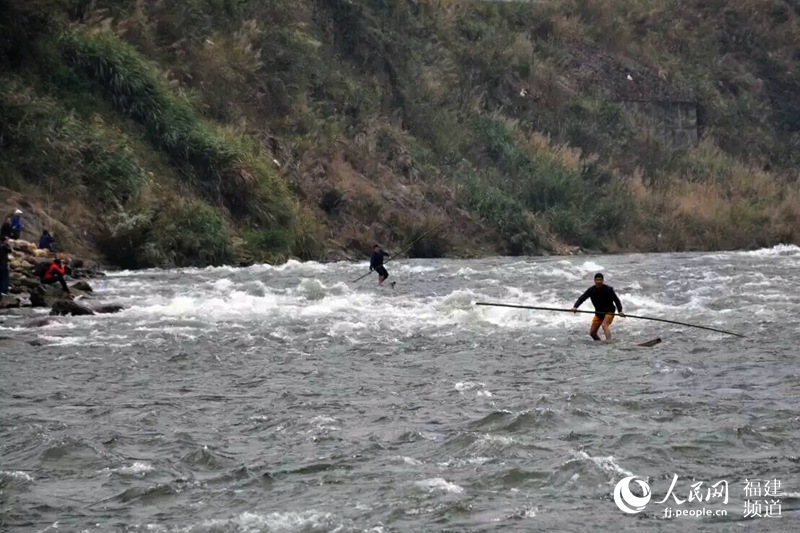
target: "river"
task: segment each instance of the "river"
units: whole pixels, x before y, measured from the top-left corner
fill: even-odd
[[[9,531],[242,532],[736,531],[797,531],[800,514],[800,286],[800,247],[786,245],[751,252],[395,261],[386,264],[398,286],[377,288],[375,276],[350,283],[367,270],[367,262],[119,272],[94,282],[97,299],[127,307],[117,315],[55,318],[34,324],[41,311],[23,310],[0,318],[0,452],[0,524]],[[594,343],[587,335],[591,315],[474,306],[476,300],[569,308],[599,270],[618,292],[627,312],[741,332],[745,338],[633,318],[616,318],[613,343]],[[626,503],[652,497],[639,512],[623,513],[614,488]],[[634,345],[657,336],[664,342],[649,349]]]

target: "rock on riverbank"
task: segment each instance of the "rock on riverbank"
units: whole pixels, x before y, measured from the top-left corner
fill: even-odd
[[[10,294],[0,297],[0,310],[22,307],[56,307],[60,314],[66,314],[64,310],[74,308],[64,304],[79,298],[83,301],[81,307],[85,307],[84,301],[90,298],[92,289],[86,279],[96,278],[104,275],[96,264],[59,252],[55,253],[39,249],[32,243],[21,240],[8,241],[13,251],[9,257],[10,285]],[[80,280],[72,285],[69,293],[64,293],[59,284],[51,285],[42,284],[40,280],[41,275],[55,258],[61,259],[67,267],[67,275],[68,283],[70,278]]]

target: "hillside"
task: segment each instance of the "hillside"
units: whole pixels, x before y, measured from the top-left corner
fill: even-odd
[[[54,229],[61,245],[124,267],[215,264],[261,260],[361,258],[373,241],[397,248],[440,221],[447,225],[439,237],[422,241],[411,253],[415,256],[560,253],[577,248],[602,251],[655,251],[748,248],[800,241],[800,23],[800,2],[793,0],[555,0],[548,2],[506,2],[421,0],[0,0],[0,209],[24,208],[30,239],[44,226]]]

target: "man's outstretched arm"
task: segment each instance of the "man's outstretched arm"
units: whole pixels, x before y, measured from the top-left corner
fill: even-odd
[[[587,299],[588,299],[593,288],[594,287],[591,287],[588,289],[578,298],[573,306],[572,310],[577,310],[578,307]]]

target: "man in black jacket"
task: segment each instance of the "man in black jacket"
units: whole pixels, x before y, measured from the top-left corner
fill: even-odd
[[[379,245],[375,243],[370,260],[370,271],[375,270],[378,274],[378,285],[380,286],[389,276],[388,272],[383,265],[384,261],[384,257],[390,257],[390,255],[381,249]],[[394,288],[394,283],[392,283],[392,288]]]
[[[606,340],[611,341],[611,333],[610,326],[613,321],[614,315],[609,313],[613,313],[624,316],[621,302],[612,287],[604,284],[604,277],[602,273],[597,273],[594,277],[594,285],[585,291],[578,299],[571,310],[576,313],[578,307],[587,299],[590,298],[595,308],[595,314],[592,321],[590,332],[590,336],[595,340],[601,340],[597,333],[600,327],[602,326]]]
[[[11,223],[11,217],[6,217],[0,229],[0,239],[5,238],[11,238],[13,235],[13,229]]]

